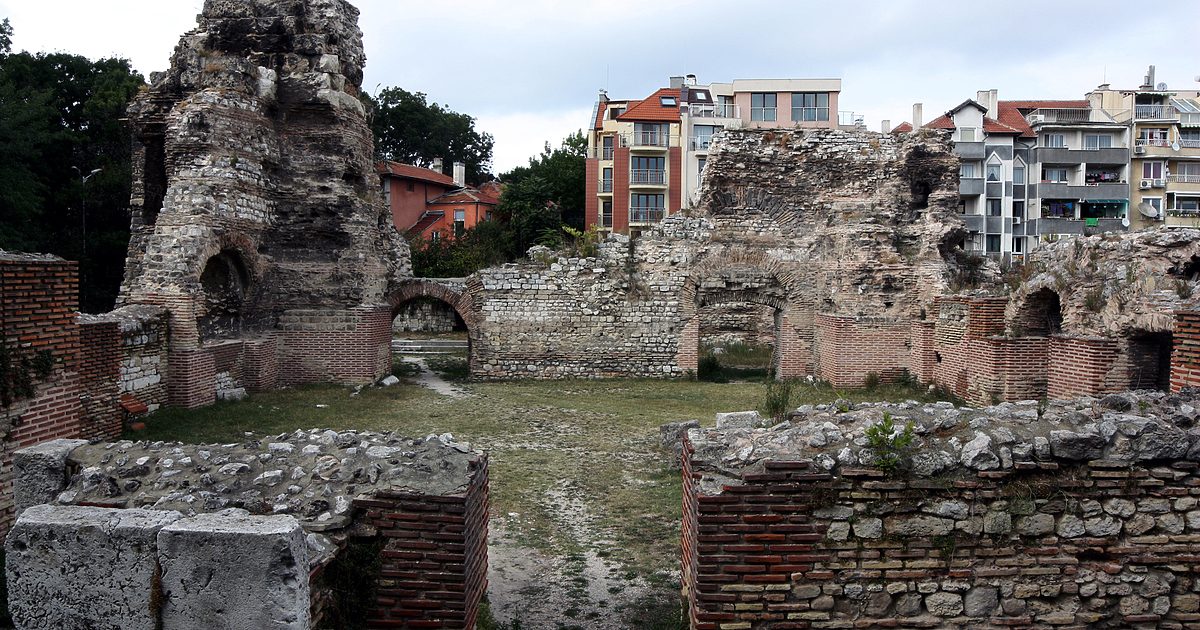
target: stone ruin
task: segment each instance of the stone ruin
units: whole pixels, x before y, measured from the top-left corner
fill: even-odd
[[[173,55],[169,72],[151,74],[151,85],[129,108],[133,137],[132,236],[118,306],[149,305],[166,307],[170,320],[169,383],[174,404],[188,406],[210,402],[220,388],[218,374],[231,372],[225,355],[237,355],[236,364],[252,363],[255,376],[238,379],[259,388],[318,379],[359,385],[390,371],[390,312],[384,298],[400,279],[411,276],[408,251],[381,200],[373,160],[373,139],[359,95],[364,61],[357,9],[342,0],[206,0],[197,28],[183,36]]]
[[[205,628],[247,627],[307,630],[340,605],[334,585],[322,578],[350,545],[369,545],[383,563],[365,582],[376,592],[367,613],[374,622],[395,626],[473,628],[477,606],[486,588],[488,480],[487,457],[447,434],[415,439],[388,433],[310,430],[226,445],[189,445],[159,442],[57,440],[15,452],[18,520],[6,540],[9,609],[18,628],[192,629],[202,618]]]
[[[694,423],[663,426],[663,444],[682,452],[684,493],[683,588],[695,630],[897,627],[942,628],[1194,628],[1200,621],[1200,509],[1195,488],[1200,484],[1200,394],[1190,386],[1177,394],[1144,390],[1094,398],[1006,403],[978,409],[956,408],[952,403],[851,404],[847,401],[799,408],[783,423],[764,422],[756,413],[718,414],[716,428],[701,428]],[[892,452],[866,432],[888,419],[893,423],[892,439],[909,430],[915,441],[900,452],[892,473],[880,462]]]

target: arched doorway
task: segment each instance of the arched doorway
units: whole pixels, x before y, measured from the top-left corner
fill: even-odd
[[[474,310],[471,298],[461,280],[446,280],[418,278],[405,283],[388,297],[393,324],[393,335],[422,338],[439,337],[444,338],[444,344],[427,341],[417,345],[450,349],[451,354],[458,354],[465,341],[466,369],[472,375],[476,375],[479,362],[478,349],[478,317]],[[397,331],[398,327],[418,330]]]
[[[1015,332],[1020,336],[1046,337],[1061,332],[1063,317],[1061,303],[1058,293],[1048,287],[1044,287],[1028,295],[1014,318],[1012,325]]]
[[[243,332],[245,303],[250,290],[251,278],[246,264],[241,254],[236,249],[224,249],[207,260],[199,279],[205,301],[205,313],[197,322],[201,338],[206,340],[236,338]]]

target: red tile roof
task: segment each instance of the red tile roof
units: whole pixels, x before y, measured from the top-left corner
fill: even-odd
[[[430,169],[389,161],[376,163],[377,172],[381,175],[389,175],[408,179],[412,179],[450,186],[454,185],[453,178]]]
[[[629,101],[620,101],[612,100],[600,104],[597,110],[594,129],[601,129],[610,106],[615,105],[624,105],[627,109],[629,105]]]
[[[956,127],[950,117],[946,115],[942,115],[926,124],[922,127],[937,129],[955,129]]]
[[[500,199],[503,192],[503,184],[497,180],[490,180],[477,187],[480,192],[496,199]]]
[[[912,125],[908,122],[903,122],[892,129],[891,133],[911,132],[913,129]]]
[[[408,239],[412,239],[422,235],[426,231],[444,217],[444,212],[440,211],[435,211],[431,212],[426,212],[419,221],[407,230],[405,234]]]
[[[680,89],[661,88],[647,99],[631,103],[629,107],[618,119],[625,121],[663,121],[676,122],[680,120],[678,101],[680,94]],[[663,106],[660,97],[675,97],[676,106]]]
[[[468,187],[454,190],[446,193],[430,201],[427,205],[438,205],[471,204],[480,203],[494,206],[500,204],[499,200],[489,195],[483,193],[473,188]]]
[[[1034,138],[1036,135],[1025,119],[1025,115],[1037,109],[1050,108],[1090,108],[1090,103],[1086,100],[1026,100],[1022,101],[999,101],[998,105],[1000,122],[1021,132],[1021,138]]]
[[[1012,134],[1023,135],[1024,131],[1020,129],[1000,122],[991,118],[984,117],[984,132],[990,134]]]

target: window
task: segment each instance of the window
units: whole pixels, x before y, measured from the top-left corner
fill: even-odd
[[[609,135],[602,138],[602,154],[601,159],[606,160],[612,160],[614,152],[614,136]]]
[[[1054,183],[1066,183],[1067,179],[1067,169],[1051,168],[1043,168],[1043,181]]]
[[[1012,180],[1014,185],[1021,185],[1025,184],[1025,169],[1022,167],[1015,167],[1013,170]]]
[[[1012,253],[1017,254],[1023,253],[1024,247],[1024,237],[1013,237],[1012,242]]]
[[[792,93],[791,98],[791,121],[829,121],[829,93]]]
[[[1193,212],[1200,210],[1200,198],[1189,198],[1177,197],[1177,209]]]
[[[663,216],[663,211],[664,195],[660,194],[653,195],[645,194],[635,194],[631,195],[630,214],[630,223],[652,223],[660,221]]]
[[[1168,146],[1168,130],[1165,128],[1144,128],[1139,131],[1138,144],[1142,145],[1161,146]]]
[[[1108,134],[1085,134],[1084,150],[1096,150],[1104,148],[1111,148],[1112,136]]]
[[[1183,183],[1200,183],[1200,163],[1192,162],[1181,162],[1177,164],[1177,173],[1173,176],[1176,181]]]
[[[667,141],[669,136],[667,125],[659,123],[635,123],[635,127],[634,142],[636,146],[667,146]]]
[[[959,130],[960,142],[975,142],[975,128],[961,128]]]
[[[1072,219],[1075,217],[1074,206],[1074,202],[1070,201],[1052,200],[1048,200],[1042,203],[1042,217],[1059,218],[1068,218]]]
[[[709,149],[712,137],[716,132],[723,128],[715,125],[695,125],[693,128],[694,139],[693,140],[693,150],[705,150]]]
[[[706,158],[698,158],[698,166],[697,173],[702,176],[706,165]]]
[[[1049,148],[1065,148],[1065,138],[1063,134],[1045,134],[1043,137],[1043,146]]]
[[[1012,203],[1012,215],[1014,219],[1022,219],[1024,216],[1025,201],[1018,201],[1014,200]]]
[[[626,111],[626,109],[623,105],[618,107],[613,107],[609,109],[609,120],[615,120]]]
[[[660,97],[660,102],[663,107],[674,107],[678,106],[678,101],[677,97],[673,96],[664,95]]]
[[[986,212],[987,216],[1002,216],[1002,199],[988,199],[986,202]]]
[[[410,192],[414,191],[415,187],[414,183],[412,182],[408,182],[406,188],[407,191]]]
[[[665,183],[664,163],[664,158],[660,157],[642,157],[638,156],[631,159],[631,163],[630,184],[661,184]]]
[[[611,228],[613,224],[613,203],[610,201],[606,201],[602,203],[601,218],[601,226]]]
[[[996,253],[1000,252],[1000,247],[1001,239],[1000,235],[986,235],[986,251],[990,253]]]
[[[751,93],[751,121],[776,121],[776,103],[777,95],[773,93]]]
[[[1001,181],[1002,175],[1002,165],[998,164],[990,164],[985,168],[987,169],[986,178],[988,182],[996,182]]]
[[[1143,162],[1143,172],[1142,177],[1145,179],[1161,179],[1163,176],[1163,162]]]
[[[456,237],[461,237],[465,230],[465,209],[454,209],[454,232]]]
[[[1162,199],[1159,197],[1142,197],[1142,202],[1150,205],[1153,209],[1156,216],[1160,217],[1164,216],[1161,211],[1162,207]]]
[[[962,163],[961,168],[960,174],[962,178],[976,178],[976,164],[972,163]]]
[[[604,168],[602,174],[601,188],[599,192],[605,193],[612,192],[613,188],[613,168]]]

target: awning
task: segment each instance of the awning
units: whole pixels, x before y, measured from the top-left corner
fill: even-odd
[[[1084,200],[1084,203],[1094,203],[1092,204],[1100,203],[1107,204],[1128,203],[1129,199],[1094,199],[1092,200]]]

